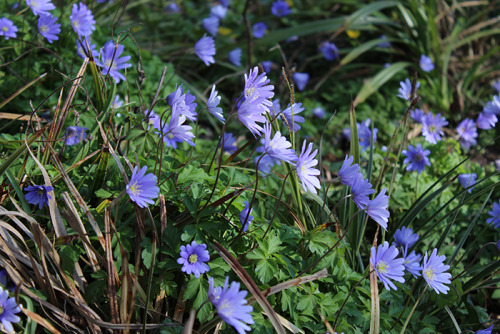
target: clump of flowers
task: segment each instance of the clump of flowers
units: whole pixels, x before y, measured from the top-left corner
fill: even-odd
[[[183,265],[181,269],[184,272],[189,275],[193,273],[197,279],[202,274],[210,270],[210,268],[205,262],[210,261],[210,256],[206,244],[200,244],[198,245],[196,241],[192,241],[191,244],[184,246],[184,245],[180,247],[180,258],[177,259],[177,263]]]
[[[255,323],[250,313],[253,311],[253,307],[247,304],[247,300],[245,298],[248,292],[244,290],[240,291],[240,283],[233,281],[229,287],[229,278],[227,276],[223,287],[215,287],[213,278],[209,277],[208,297],[210,301],[216,308],[218,314],[223,321],[230,325],[240,334],[245,334],[246,331],[250,331],[252,329],[247,325]]]
[[[157,198],[159,193],[159,187],[156,186],[157,177],[151,173],[146,174],[147,166],[143,166],[139,171],[136,165],[132,174],[130,181],[126,187],[126,191],[130,197],[130,199],[140,207],[144,208],[148,206],[148,204],[154,204],[153,198]]]
[[[27,202],[34,205],[38,205],[39,209],[42,209],[43,206],[48,206],[48,200],[52,198],[48,193],[53,191],[53,187],[49,186],[39,185],[32,185],[34,186],[29,186],[23,189],[28,192],[24,195]]]

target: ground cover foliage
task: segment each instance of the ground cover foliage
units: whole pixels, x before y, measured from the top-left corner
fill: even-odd
[[[1,329],[7,332],[44,333],[136,333],[334,333],[494,333],[499,307],[500,145],[498,119],[500,112],[500,66],[498,60],[499,4],[492,2],[416,1],[177,1],[91,1],[5,0],[0,5],[0,311]]]

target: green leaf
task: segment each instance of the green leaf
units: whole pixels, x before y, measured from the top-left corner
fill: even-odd
[[[275,277],[278,271],[278,267],[276,261],[273,259],[263,259],[258,262],[256,267],[255,270],[260,281],[265,284]]]
[[[95,195],[100,198],[109,198],[114,195],[113,194],[107,190],[104,189],[100,189],[95,192]]]
[[[208,174],[206,174],[204,170],[200,168],[196,167],[192,165],[187,165],[189,166],[184,167],[182,171],[180,173],[178,177],[178,184],[182,185],[182,184],[194,181],[204,182],[203,181],[209,178]]]

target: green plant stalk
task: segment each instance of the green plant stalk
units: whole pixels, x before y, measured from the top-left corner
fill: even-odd
[[[8,169],[11,164],[18,160],[19,156],[25,152],[27,148],[26,144],[29,146],[39,138],[51,124],[52,123],[48,123],[45,127],[39,130],[29,138],[19,147],[0,165],[0,176]]]
[[[98,190],[102,187],[104,183],[108,165],[110,156],[110,153],[107,147],[103,147],[100,158],[96,173],[95,175],[93,184],[91,190],[91,197]]]
[[[414,305],[407,318],[400,333],[401,334],[403,334],[404,333],[414,312],[416,308],[424,294],[428,286],[427,284],[424,289],[418,299]]]
[[[156,232],[153,232],[152,248],[151,253],[151,257],[150,272],[148,280],[148,284],[147,289],[145,305],[143,317],[143,334],[146,334],[146,330],[147,318],[149,306],[149,302],[152,286],[153,277],[154,271],[155,258],[156,248]]]
[[[360,232],[362,221],[360,217],[358,217],[349,230],[347,235],[347,239],[350,245],[351,245],[350,256],[349,258],[351,267],[355,270],[356,268],[356,258],[357,258],[356,254],[359,249],[360,245],[360,240],[357,238]],[[360,159],[359,142],[357,127],[356,115],[355,114],[354,106],[351,102],[350,113],[350,153],[354,158],[353,163],[359,163]],[[349,201],[348,210],[348,217],[352,217],[355,213],[356,209],[355,205],[353,201]]]
[[[105,99],[104,99],[102,83],[101,81],[99,72],[96,65],[94,61],[90,60],[92,61],[89,61],[91,72],[93,79],[94,88],[95,92],[95,98],[96,114],[98,114],[102,112],[103,111]]]

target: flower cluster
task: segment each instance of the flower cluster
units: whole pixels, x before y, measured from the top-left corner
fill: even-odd
[[[238,107],[238,118],[251,132],[256,137],[264,130],[258,123],[265,123],[266,121],[264,114],[270,110],[272,103],[269,99],[274,96],[274,86],[269,84],[270,81],[264,73],[258,75],[258,67],[254,67],[247,76],[245,73],[245,84],[243,96],[241,99],[244,100]]]
[[[390,214],[388,210],[387,211],[389,198],[385,193],[387,189],[385,188],[371,201],[368,196],[375,193],[370,182],[364,178],[360,171],[360,167],[357,163],[353,164],[354,157],[346,156],[344,161],[338,173],[338,178],[341,183],[350,187],[351,187],[351,197],[360,210],[366,210],[367,214],[383,228],[387,231],[387,224]]]

